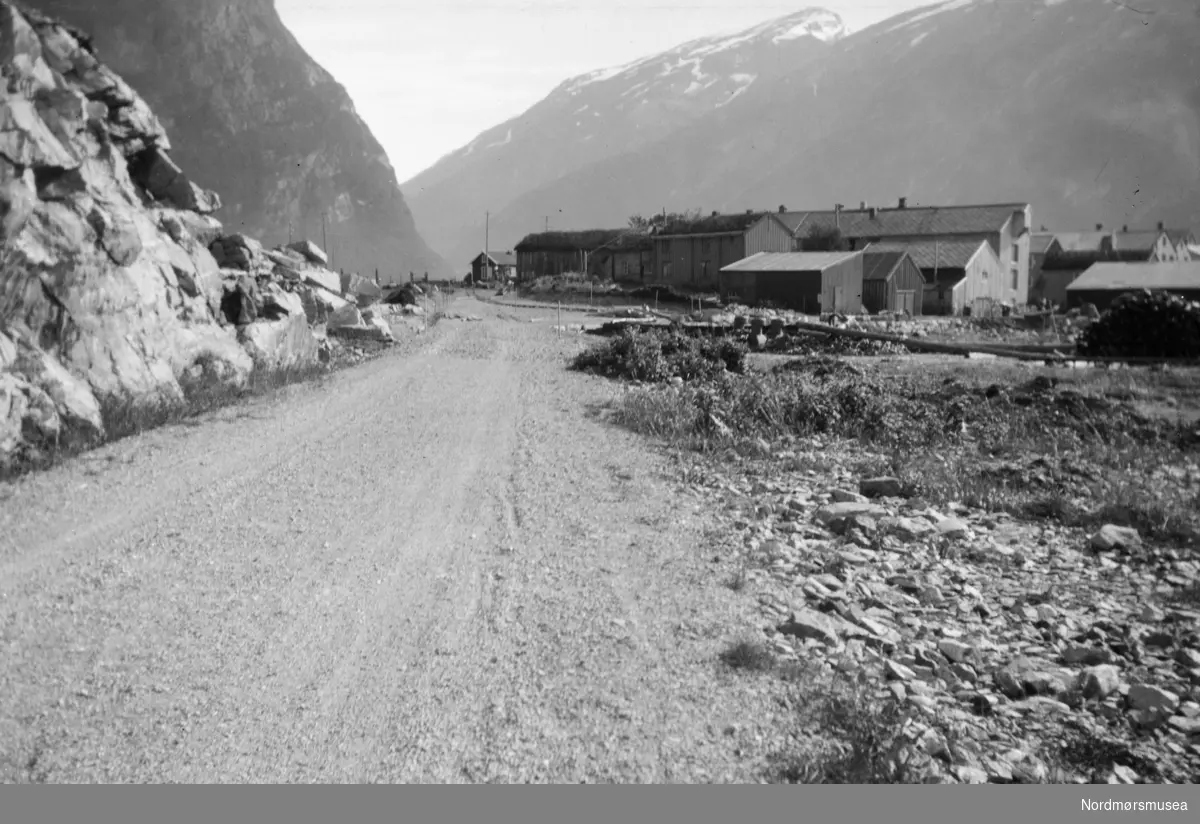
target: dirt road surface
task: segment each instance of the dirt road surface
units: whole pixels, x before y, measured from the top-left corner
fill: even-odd
[[[717,653],[751,626],[752,603],[722,585],[730,573],[708,541],[713,517],[673,482],[669,459],[591,412],[620,389],[564,368],[584,338],[556,335],[545,312],[499,307],[461,296],[450,310],[482,317],[478,323],[448,319],[389,355],[283,395],[119,442],[49,471],[0,488],[0,778],[7,782],[712,782],[757,780],[779,719],[765,685],[722,668]]]

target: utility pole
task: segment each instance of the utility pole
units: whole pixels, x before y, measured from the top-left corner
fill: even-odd
[[[489,282],[492,278],[492,263],[489,256],[490,240],[490,211],[485,211],[485,246],[484,250],[485,256],[485,265],[487,266],[488,278]]]
[[[327,233],[327,219],[326,221],[327,214],[325,210],[322,210],[322,226],[323,248],[328,258],[332,269],[332,255],[328,246]]]

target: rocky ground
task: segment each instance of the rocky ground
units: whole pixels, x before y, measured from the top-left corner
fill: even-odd
[[[1108,526],[1091,533],[955,506],[937,509],[920,500],[902,498],[896,479],[860,477],[855,470],[865,456],[837,443],[799,441],[786,451],[750,459],[727,453],[718,460],[688,459],[693,486],[724,511],[739,566],[737,587],[758,603],[763,621],[762,640],[778,663],[823,662],[828,669],[873,683],[869,705],[898,704],[916,711],[908,734],[924,780],[975,783],[985,782],[1106,781],[1113,783],[1200,782],[1200,565],[1193,551],[1155,547],[1127,528]]]

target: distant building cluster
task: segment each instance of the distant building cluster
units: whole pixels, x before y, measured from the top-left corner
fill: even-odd
[[[577,274],[616,281],[720,293],[723,299],[754,305],[766,304],[806,312],[891,312],[940,315],[991,314],[1029,305],[1071,307],[1091,302],[1102,308],[1124,290],[1158,287],[1200,298],[1200,248],[1192,232],[1165,228],[1080,232],[1033,231],[1030,203],[935,206],[911,206],[904,197],[893,206],[791,211],[782,205],[776,210],[688,217],[662,216],[626,228],[543,232],[526,235],[511,251],[481,253],[472,262],[471,278],[476,282],[507,281],[529,282],[541,277]]]

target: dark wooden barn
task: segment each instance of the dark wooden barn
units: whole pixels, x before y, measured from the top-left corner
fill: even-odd
[[[715,213],[709,217],[668,223],[653,235],[654,253],[654,273],[656,282],[696,289],[712,289],[718,286],[719,273],[724,267],[760,252],[790,252],[794,247],[794,240],[791,232],[775,213],[749,211],[743,214],[724,215]]]
[[[922,315],[925,277],[910,254],[902,250],[875,252],[869,246],[863,257],[863,308],[870,313],[886,312],[905,312],[911,315]]]
[[[862,308],[863,272],[863,254],[859,252],[810,252],[770,253],[762,252],[720,269],[719,290],[723,298],[731,302],[753,305],[769,304],[810,314],[834,311],[857,314]]]
[[[600,277],[612,277],[614,273],[637,269],[639,280],[643,270],[648,270],[651,256],[650,241],[646,238],[638,239],[625,229],[596,229],[590,230],[542,232],[528,235],[515,246],[517,279],[524,282],[545,276],[556,276],[566,274],[587,274]]]

